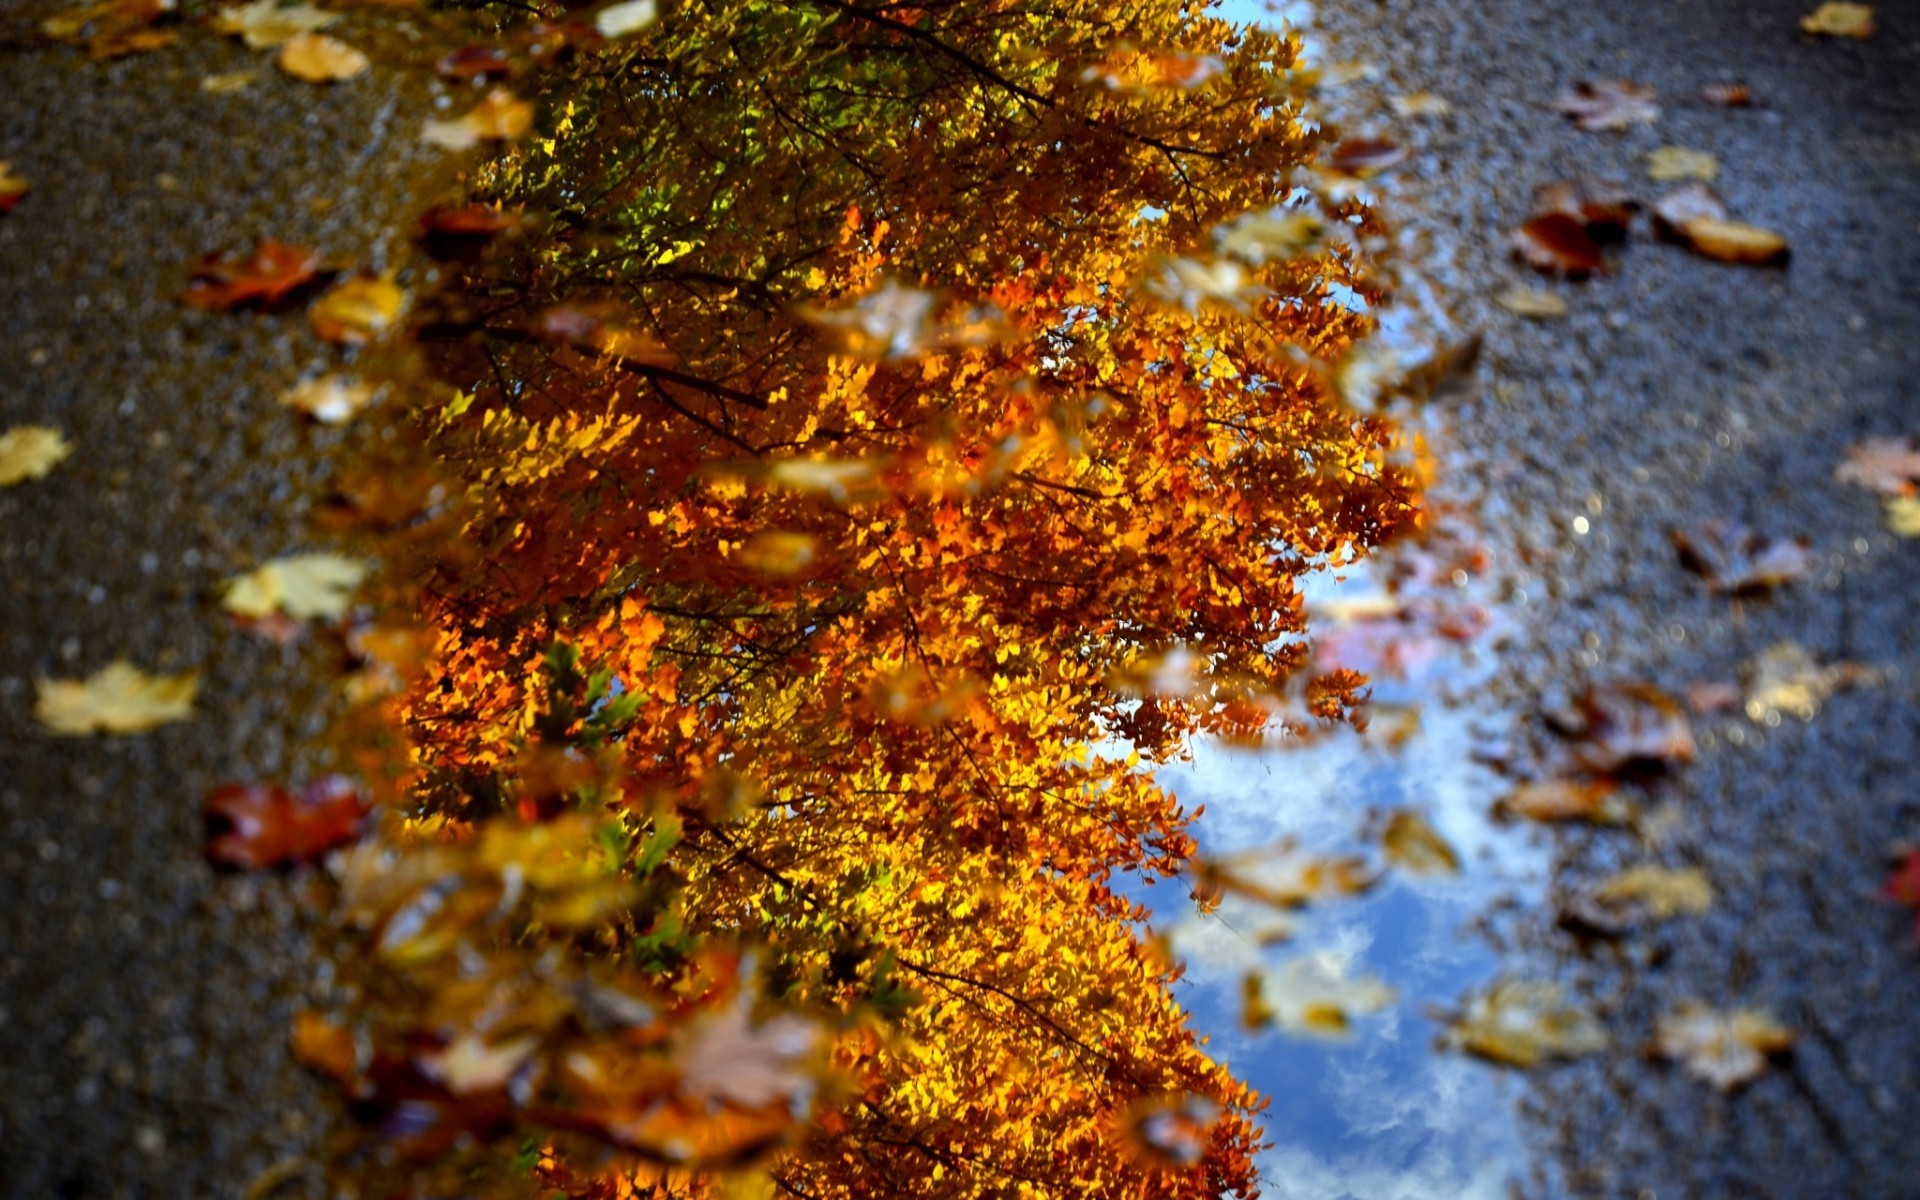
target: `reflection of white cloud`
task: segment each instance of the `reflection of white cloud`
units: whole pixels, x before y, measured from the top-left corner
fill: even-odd
[[[1281,1145],[1260,1155],[1257,1161],[1261,1175],[1263,1196],[1278,1200],[1506,1200],[1508,1173],[1494,1162],[1471,1164],[1429,1157],[1403,1169],[1358,1157],[1343,1157],[1337,1161],[1322,1157],[1305,1146]]]

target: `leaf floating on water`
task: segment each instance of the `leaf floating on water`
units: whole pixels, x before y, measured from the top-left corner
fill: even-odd
[[[19,426],[0,432],[0,489],[44,477],[71,454],[73,448],[59,429],[43,426]]]
[[[277,61],[283,71],[298,78],[315,83],[340,82],[357,76],[368,70],[370,63],[365,54],[341,41],[322,34],[306,32],[294,36],[283,45]]]
[[[615,39],[631,35],[651,26],[658,19],[658,8],[656,0],[627,0],[602,9],[595,15],[595,28],[604,38]]]
[[[109,60],[166,47],[178,39],[173,30],[151,28],[155,23],[177,12],[177,0],[104,0],[99,3],[69,11],[41,22],[42,32],[57,40],[85,44],[91,57],[98,60]]]
[[[1696,181],[1670,192],[1654,203],[1652,214],[1655,229],[1661,236],[1675,240],[1686,240],[1683,227],[1694,220],[1707,219],[1724,219],[1728,216],[1724,204],[1714,192],[1704,184]]]
[[[1810,722],[1826,698],[1842,689],[1879,682],[1877,673],[1853,663],[1839,663],[1822,666],[1801,646],[1790,640],[1769,647],[1755,662],[1744,701],[1744,711],[1751,720],[1762,721],[1785,714]]]
[[[1530,289],[1515,287],[1502,292],[1495,301],[1509,311],[1526,318],[1540,320],[1564,318],[1569,310],[1567,302],[1558,294],[1540,289]]]
[[[1379,878],[1363,859],[1356,856],[1320,855],[1303,851],[1290,839],[1283,839],[1273,847],[1193,860],[1192,871],[1196,892],[1203,894],[1234,894],[1280,908],[1299,908],[1316,901],[1359,895],[1371,889]]]
[[[1841,38],[1866,39],[1872,37],[1877,29],[1874,17],[1874,10],[1871,6],[1839,0],[1830,0],[1802,18],[1800,25],[1803,32],[1817,36]]]
[[[1459,857],[1453,847],[1433,829],[1423,816],[1411,810],[1397,810],[1390,816],[1381,837],[1381,845],[1389,861],[1411,872],[1421,874],[1457,874],[1460,869]]]
[[[1248,213],[1216,229],[1217,244],[1222,253],[1256,266],[1272,261],[1287,261],[1308,253],[1319,243],[1323,228],[1320,218],[1313,214],[1282,209],[1266,213]]]
[[[336,373],[331,373],[299,384],[279,396],[280,403],[304,413],[322,423],[337,424],[347,420],[372,403],[376,391],[371,384]]]
[[[1567,1000],[1562,989],[1554,983],[1507,980],[1494,984],[1490,989],[1470,999],[1465,1010],[1449,1025],[1442,1038],[1446,1044],[1496,1063],[1526,1069],[1555,1058],[1568,1059],[1604,1051],[1610,1042],[1605,1032],[1588,1012]]]
[[[29,181],[13,173],[11,161],[0,160],[0,215],[10,213],[31,189],[32,185]]]
[[[139,732],[191,717],[199,676],[193,671],[169,675],[147,675],[124,660],[118,660],[82,681],[38,679],[35,717],[54,732],[66,735]]]
[[[1710,181],[1716,177],[1719,169],[1719,160],[1711,153],[1675,146],[1663,146],[1646,155],[1648,176],[1655,181],[1695,180]]]
[[[201,256],[192,267],[192,279],[182,299],[192,307],[223,312],[253,302],[269,309],[315,282],[324,262],[318,251],[262,237],[248,256],[234,257],[219,252]]]
[[[328,777],[313,781],[297,795],[276,785],[232,783],[214,789],[205,799],[204,810],[213,832],[206,853],[214,863],[247,869],[265,869],[318,859],[330,850],[358,837],[371,806],[364,795],[345,778]]]
[[[304,33],[316,31],[333,23],[338,18],[307,3],[283,6],[276,0],[255,0],[255,2],[225,9],[215,17],[214,26],[220,32],[241,37],[250,49],[264,49],[281,45]]]
[[[345,614],[355,590],[369,572],[365,563],[328,553],[293,555],[270,563],[230,581],[222,602],[226,610],[245,617],[260,618],[277,611],[299,620],[337,619]]]
[[[203,92],[210,95],[229,95],[246,89],[256,80],[258,72],[250,70],[242,70],[203,76],[200,81],[200,87]]]
[[[428,119],[420,136],[427,144],[452,151],[469,150],[483,141],[512,141],[524,136],[532,127],[534,106],[502,88],[495,88],[472,110],[460,117],[449,120]]]
[[[1569,711],[1550,714],[1554,727],[1573,741],[1573,757],[1584,770],[1605,774],[1636,764],[1643,765],[1690,762],[1697,749],[1684,708],[1660,689],[1640,683],[1596,684],[1583,691]]]
[[[1404,119],[1413,119],[1437,117],[1450,114],[1452,110],[1450,102],[1443,97],[1428,92],[1417,92],[1391,98],[1389,102],[1394,113]]]
[[[1583,278],[1602,268],[1604,262],[1599,247],[1582,221],[1566,213],[1552,212],[1530,219],[1513,235],[1512,242],[1515,255],[1541,273],[1565,275],[1570,278]]]
[[[1605,904],[1634,907],[1656,921],[1683,915],[1698,915],[1711,909],[1715,893],[1705,873],[1697,868],[1675,869],[1652,865],[1642,865],[1627,869],[1602,883],[1595,891],[1596,897]]]
[[[1404,161],[1409,156],[1406,148],[1386,139],[1351,139],[1338,144],[1329,161],[1333,169],[1344,174],[1367,177]]]
[[[1552,779],[1521,784],[1499,802],[1495,811],[1501,816],[1522,818],[1544,823],[1582,821],[1602,825],[1619,825],[1629,823],[1635,814],[1632,806],[1616,794],[1617,786],[1612,780]]]
[[[1712,590],[1730,594],[1758,591],[1792,582],[1810,572],[1815,560],[1809,543],[1803,540],[1774,539],[1738,522],[1705,521],[1686,530],[1673,530],[1670,535],[1684,564],[1705,578]]]
[[[1743,265],[1774,265],[1786,262],[1790,255],[1789,244],[1784,237],[1770,230],[1738,222],[1708,218],[1697,218],[1679,226],[1679,232],[1689,247],[1697,253],[1717,261]]]
[[[1305,954],[1290,959],[1263,982],[1259,974],[1248,975],[1243,986],[1243,1000],[1247,1001],[1247,1016],[1261,1018],[1258,1028],[1272,1023],[1290,1032],[1342,1040],[1351,1034],[1353,1017],[1377,1012],[1393,1002],[1396,992],[1373,977],[1349,977],[1340,957],[1325,952]]]
[[[1911,496],[1915,494],[1915,483],[1920,480],[1920,450],[1916,450],[1909,437],[1891,438],[1876,437],[1867,439],[1851,447],[1846,460],[1834,469],[1835,481],[1861,486],[1888,496]]]
[[[1888,529],[1898,536],[1905,538],[1920,537],[1920,497],[1902,496],[1887,500],[1885,504],[1885,522]]]
[[[340,282],[313,304],[308,311],[308,321],[315,333],[326,341],[343,345],[362,345],[394,324],[405,304],[406,295],[389,273],[377,276],[359,275]]]
[[[1794,1039],[1793,1033],[1764,1011],[1746,1008],[1723,1013],[1697,1001],[1683,1001],[1657,1021],[1654,1048],[1662,1057],[1681,1063],[1689,1074],[1713,1084],[1722,1091],[1731,1091],[1756,1078],[1765,1068],[1769,1057],[1789,1050]]]
[[[1558,99],[1557,110],[1586,130],[1624,130],[1636,124],[1652,123],[1660,114],[1660,109],[1653,102],[1656,94],[1653,88],[1622,80],[1596,82],[1580,82]]]

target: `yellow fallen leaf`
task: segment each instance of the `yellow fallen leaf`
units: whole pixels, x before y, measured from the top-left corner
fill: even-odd
[[[1737,222],[1710,217],[1697,217],[1680,224],[1679,230],[1691,248],[1702,255],[1724,262],[1752,265],[1763,265],[1783,261],[1788,257],[1789,247],[1785,238],[1768,230]]]
[[[1605,1032],[1588,1012],[1567,1001],[1561,988],[1553,983],[1503,980],[1475,997],[1444,1034],[1447,1043],[1490,1061],[1528,1069],[1549,1058],[1572,1058],[1605,1050],[1609,1042]]]
[[[641,30],[653,24],[658,16],[657,0],[626,0],[626,2],[613,4],[599,11],[595,18],[595,27],[602,36],[611,39],[623,37]]]
[[[1273,1024],[1292,1032],[1339,1039],[1350,1035],[1353,1016],[1381,1011],[1396,998],[1394,990],[1371,977],[1349,977],[1340,957],[1323,951],[1295,956],[1263,982],[1258,974],[1249,974],[1243,983],[1244,1019],[1250,1027],[1258,1028]]]
[[[1885,511],[1886,525],[1890,531],[1903,538],[1920,537],[1920,497],[1902,496],[1886,500]]]
[[[533,110],[531,103],[520,100],[505,89],[495,88],[468,114],[451,120],[430,119],[422,130],[422,140],[431,145],[450,150],[466,150],[483,141],[509,141],[523,136],[532,126]]]
[[[1532,319],[1554,319],[1566,316],[1569,310],[1566,301],[1556,293],[1544,290],[1513,287],[1501,293],[1495,300],[1504,308],[1520,316]]]
[[[1769,1056],[1786,1051],[1793,1042],[1793,1033],[1764,1011],[1746,1008],[1723,1013],[1696,1001],[1683,1001],[1657,1022],[1654,1047],[1663,1057],[1681,1062],[1689,1073],[1728,1092],[1760,1075]]]
[[[1717,158],[1710,153],[1676,146],[1663,146],[1646,155],[1649,178],[1658,181],[1693,180],[1710,181],[1717,176],[1719,165]]]
[[[319,33],[303,32],[284,43],[277,63],[283,71],[298,78],[315,83],[338,82],[358,76],[367,70],[370,64],[365,54],[341,41]]]
[[[1431,826],[1422,816],[1410,810],[1398,810],[1391,815],[1381,837],[1381,844],[1388,860],[1414,873],[1429,874],[1457,874],[1461,868],[1458,853]]]
[[[1657,921],[1680,915],[1697,915],[1706,911],[1713,905],[1714,891],[1704,872],[1696,868],[1674,869],[1651,865],[1641,865],[1626,870],[1601,884],[1595,894],[1605,903],[1636,906]]]
[[[260,618],[278,611],[296,619],[337,619],[346,612],[354,590],[367,575],[366,564],[325,552],[281,558],[229,581],[221,604],[229,611],[245,617]]]
[[[55,733],[70,735],[137,732],[190,717],[198,683],[197,672],[149,676],[124,660],[117,660],[83,681],[38,679],[35,717]]]
[[[1605,825],[1625,824],[1633,818],[1633,807],[1616,794],[1615,784],[1609,780],[1550,779],[1523,783],[1498,803],[1498,811],[1503,815],[1522,817],[1539,822],[1585,821]]]
[[[1445,116],[1452,111],[1450,102],[1440,96],[1425,92],[1417,92],[1406,95],[1393,97],[1389,102],[1396,115],[1406,119]]]
[[[19,426],[0,432],[0,488],[43,477],[71,453],[72,448],[58,429],[42,426]]]
[[[201,91],[211,95],[227,95],[243,90],[250,86],[257,77],[257,72],[250,70],[241,70],[232,72],[207,75],[200,80]]]
[[[309,324],[320,337],[335,344],[358,345],[368,342],[395,322],[405,304],[406,294],[394,281],[391,272],[379,276],[359,275],[338,283],[311,306],[308,312]]]
[[[1866,39],[1876,32],[1873,7],[1866,5],[1835,0],[1831,0],[1801,19],[1802,32],[1820,36]]]
[[[251,3],[225,9],[215,18],[214,25],[218,31],[242,38],[247,46],[254,49],[264,49],[280,45],[303,33],[312,32],[333,23],[338,17],[305,3],[282,7],[277,0],[255,0]]]
[[[1218,228],[1216,234],[1220,250],[1228,255],[1254,265],[1294,259],[1308,252],[1320,241],[1323,225],[1315,214],[1277,209],[1272,211],[1250,213]]]
[[[370,384],[334,373],[300,383],[278,397],[281,403],[304,413],[323,423],[336,424],[347,420],[372,402],[375,390]]]
[[[0,214],[10,211],[31,188],[31,182],[13,173],[11,161],[0,160]]]

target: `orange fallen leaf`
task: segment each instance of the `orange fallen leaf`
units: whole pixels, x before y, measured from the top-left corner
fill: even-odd
[[[1749,265],[1766,265],[1784,263],[1790,256],[1789,244],[1781,235],[1762,228],[1728,220],[1702,217],[1685,222],[1678,228],[1689,247],[1697,253],[1722,262]]]
[[[1721,1091],[1731,1091],[1755,1078],[1765,1069],[1769,1057],[1788,1051],[1795,1036],[1770,1015],[1754,1008],[1721,1012],[1699,1002],[1683,1001],[1657,1022],[1654,1048],[1662,1057],[1682,1063],[1688,1073],[1715,1085]]]
[[[271,238],[260,238],[250,256],[235,258],[219,253],[202,256],[194,265],[192,281],[183,297],[187,303],[197,308],[226,311],[253,301],[270,308],[314,281],[320,273],[323,258],[316,250],[290,245]]]
[[[531,103],[518,99],[507,89],[495,88],[473,109],[463,116],[450,120],[429,119],[422,131],[422,140],[431,145],[450,150],[470,149],[483,141],[510,141],[522,136],[532,127],[533,109]]]
[[[175,13],[177,0],[104,0],[100,3],[72,10],[41,22],[42,31],[56,40],[84,44],[94,59],[107,60],[161,48],[176,42],[177,34],[172,30],[151,28],[154,23]]]
[[[343,42],[323,34],[305,31],[284,43],[277,63],[284,72],[315,84],[342,81],[363,74],[370,65],[366,55]]]
[[[371,806],[362,793],[347,780],[333,775],[311,782],[297,795],[277,785],[233,782],[214,789],[205,799],[205,814],[213,833],[206,850],[209,860],[223,865],[251,869],[263,869],[317,859],[333,848],[357,837]]]
[[[319,299],[308,311],[309,324],[320,337],[335,344],[360,345],[370,341],[394,323],[405,303],[406,294],[393,280],[390,273],[376,276],[362,274],[341,282]]]

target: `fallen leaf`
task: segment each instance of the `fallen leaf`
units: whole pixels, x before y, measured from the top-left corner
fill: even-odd
[[[1544,823],[1582,821],[1602,825],[1622,825],[1633,820],[1633,809],[1616,791],[1617,785],[1611,780],[1552,779],[1522,783],[1497,803],[1496,814],[1505,817],[1517,817]]]
[[[1594,684],[1581,693],[1570,710],[1551,714],[1550,720],[1561,733],[1572,740],[1572,756],[1584,770],[1605,774],[1636,764],[1659,764],[1691,761],[1697,748],[1684,709],[1677,701],[1650,685],[1634,683]]]
[[[343,81],[364,73],[371,65],[366,55],[345,43],[323,34],[304,32],[286,40],[276,61],[284,72],[314,84]]]
[[[485,204],[470,204],[458,207],[437,206],[427,211],[420,219],[421,233],[429,238],[484,239],[518,228],[525,222],[522,215]]]
[[[1495,300],[1504,308],[1520,316],[1539,320],[1565,317],[1569,310],[1567,302],[1556,293],[1543,290],[1512,287],[1501,293]]]
[[[1920,479],[1920,451],[1914,448],[1909,438],[1876,438],[1865,439],[1849,449],[1847,460],[1835,468],[1834,477],[1839,482],[1853,484],[1890,496],[1911,496],[1915,494],[1915,482]]]
[[[8,487],[44,477],[57,465],[72,453],[72,448],[59,429],[43,426],[17,426],[0,433],[0,487]]]
[[[455,1096],[466,1096],[503,1089],[528,1061],[540,1044],[536,1037],[525,1035],[493,1044],[471,1031],[463,1031],[439,1051],[419,1055],[416,1060],[424,1075],[439,1083]]]
[[[1664,920],[1681,915],[1696,915],[1706,912],[1713,903],[1714,891],[1705,873],[1697,868],[1675,869],[1651,865],[1642,865],[1627,869],[1602,883],[1595,890],[1596,897],[1605,904],[1631,907],[1656,920]]]
[[[1920,910],[1920,850],[1911,850],[1906,853],[1903,859],[1889,876],[1884,887],[1883,894],[1887,899]],[[1916,942],[1920,942],[1920,911],[1917,911],[1914,932]]]
[[[280,403],[304,413],[323,423],[334,424],[344,422],[373,402],[375,394],[374,386],[335,372],[299,383],[279,396]]]
[[[308,310],[309,324],[317,335],[329,342],[345,345],[363,345],[394,324],[405,304],[406,294],[394,281],[391,272],[377,276],[361,274],[340,282],[314,303]]]
[[[1752,105],[1752,93],[1748,85],[1736,83],[1721,83],[1704,86],[1699,93],[1702,102],[1722,107],[1746,107]]]
[[[1383,851],[1389,861],[1411,872],[1421,874],[1458,874],[1461,862],[1456,851],[1421,815],[1411,810],[1397,810],[1389,818],[1380,838]]]
[[[1920,537],[1920,497],[1905,496],[1888,499],[1885,504],[1885,522],[1888,529],[1898,536],[1905,538]]]
[[[200,83],[201,90],[210,95],[224,95],[236,93],[249,87],[257,77],[257,72],[250,70],[242,70],[232,72],[208,75],[201,78]]]
[[[1877,673],[1853,663],[1818,664],[1802,646],[1786,640],[1771,647],[1762,653],[1753,666],[1744,702],[1744,712],[1751,720],[1762,721],[1780,714],[1791,715],[1808,722],[1816,715],[1822,702],[1837,691],[1880,681]]]
[[[1350,1035],[1353,1017],[1380,1011],[1395,999],[1395,991],[1372,977],[1348,977],[1340,956],[1323,952],[1295,956],[1263,981],[1259,973],[1247,975],[1242,993],[1249,1025],[1254,1029],[1274,1024],[1287,1031],[1339,1039]]]
[[[1641,123],[1650,123],[1658,118],[1661,110],[1652,102],[1656,94],[1653,88],[1626,81],[1617,80],[1594,83],[1580,82],[1557,100],[1557,110],[1586,130],[1622,130]]]
[[[260,618],[277,611],[299,620],[341,618],[351,602],[353,592],[369,573],[366,564],[330,553],[313,553],[278,559],[228,582],[222,602],[224,609],[242,616]]]
[[[214,18],[214,28],[220,32],[241,37],[250,49],[264,49],[278,46],[304,33],[313,32],[333,23],[338,18],[307,3],[283,6],[278,0],[256,0],[252,3],[224,9]]]
[[[1818,36],[1864,39],[1872,37],[1876,31],[1874,10],[1871,6],[1839,0],[1830,0],[1800,20],[1802,32]]]
[[[1742,689],[1736,684],[1723,681],[1710,681],[1691,684],[1686,690],[1686,699],[1688,707],[1697,714],[1705,715],[1729,710],[1739,706],[1743,697]]]
[[[1515,254],[1529,265],[1544,273],[1564,275],[1571,278],[1584,278],[1603,266],[1600,249],[1581,220],[1565,213],[1555,212],[1532,218],[1513,234],[1512,243]]]
[[[1551,982],[1502,981],[1472,998],[1443,1035],[1448,1044],[1493,1062],[1525,1069],[1552,1058],[1573,1058],[1605,1050],[1609,1042],[1605,1032],[1587,1011],[1567,1001],[1561,988]]]
[[[1366,177],[1404,161],[1409,156],[1406,148],[1386,139],[1350,139],[1340,143],[1333,152],[1329,161],[1334,170],[1350,175]]]
[[[742,1007],[731,1007],[700,1023],[680,1055],[681,1094],[696,1101],[721,1101],[749,1108],[791,1104],[809,1095],[814,1087],[813,1074],[803,1066],[820,1041],[820,1028],[812,1022],[793,1015],[781,1015],[756,1026]]]
[[[1221,252],[1256,266],[1272,261],[1284,261],[1296,258],[1310,251],[1319,243],[1323,228],[1321,220],[1314,214],[1296,211],[1276,210],[1270,212],[1246,214],[1215,230]]]
[[[1695,180],[1710,181],[1718,175],[1719,160],[1711,153],[1675,146],[1663,146],[1646,155],[1648,176],[1655,181]]]
[[[124,660],[117,660],[83,681],[37,679],[36,718],[54,732],[67,735],[138,732],[191,717],[198,684],[198,672],[149,676]]]
[[[1585,180],[1576,183],[1562,180],[1542,184],[1534,190],[1535,216],[1560,213],[1576,219],[1595,242],[1607,243],[1623,241],[1641,204],[1632,194],[1617,185]]]
[[[1679,227],[1679,232],[1689,247],[1697,253],[1722,262],[1746,265],[1768,265],[1784,263],[1790,257],[1790,247],[1785,238],[1775,232],[1739,222],[1702,217],[1686,222]]]
[[[441,78],[457,82],[503,78],[512,74],[515,68],[506,51],[498,46],[476,45],[459,48],[449,52],[436,62],[435,71]]]
[[[1790,1049],[1794,1035],[1766,1012],[1745,1008],[1723,1013],[1696,1001],[1686,1000],[1658,1019],[1653,1047],[1662,1057],[1682,1063],[1689,1074],[1711,1083],[1723,1091],[1730,1091],[1756,1078],[1765,1069],[1768,1057]]]
[[[1668,193],[1653,204],[1652,215],[1655,229],[1661,236],[1676,240],[1685,240],[1683,227],[1694,220],[1705,219],[1725,219],[1728,213],[1722,201],[1704,183],[1694,182]]]
[[[1443,116],[1452,112],[1451,104],[1443,97],[1428,92],[1418,92],[1391,98],[1389,102],[1395,114],[1404,119],[1413,119]]]
[[[1319,855],[1302,850],[1289,838],[1271,847],[1222,856],[1194,859],[1192,870],[1195,891],[1231,893],[1279,908],[1298,908],[1314,902],[1363,894],[1374,886],[1379,877],[1360,856]]]
[[[0,215],[10,213],[31,189],[32,185],[29,181],[13,173],[10,161],[0,160]]]
[[[658,11],[656,0],[627,0],[601,9],[595,16],[595,28],[603,36],[610,39],[620,38],[641,31],[657,21]]]
[[[196,308],[225,311],[254,301],[269,309],[313,282],[319,276],[323,257],[315,250],[294,246],[269,238],[260,238],[250,255],[235,259],[221,253],[204,255],[194,264],[191,281],[183,299]]]
[[[533,107],[531,103],[521,100],[505,89],[496,87],[473,109],[461,117],[450,120],[429,119],[423,129],[422,140],[431,145],[454,151],[470,149],[483,141],[510,141],[523,136],[532,127]]]
[[[303,1010],[296,1015],[291,1040],[292,1052],[296,1060],[351,1091],[356,1087],[365,1064],[360,1040],[348,1029],[311,1010]]]
[[[154,23],[177,12],[177,0],[104,0],[100,3],[74,9],[41,22],[42,31],[56,40],[86,45],[91,56],[100,61],[154,50],[173,44],[178,35],[170,29],[153,29]]]
[[[1774,539],[1737,522],[1707,521],[1685,530],[1672,530],[1670,535],[1684,564],[1704,577],[1713,590],[1730,594],[1762,590],[1797,580],[1811,570],[1815,559],[1808,541]]]
[[[364,795],[346,779],[333,775],[310,782],[298,795],[273,784],[229,783],[215,789],[205,798],[204,809],[211,833],[206,852],[212,862],[245,869],[265,869],[316,860],[335,847],[358,838],[371,805]]]

